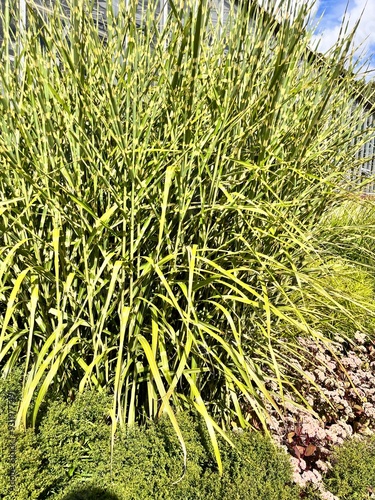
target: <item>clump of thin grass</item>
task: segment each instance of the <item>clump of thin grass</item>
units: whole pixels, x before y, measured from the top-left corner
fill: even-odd
[[[371,196],[363,197],[357,196],[350,197],[336,207],[327,212],[319,228],[324,234],[323,238],[327,241],[327,250],[332,253],[363,269],[370,275],[374,276],[375,220],[375,199]]]
[[[22,400],[16,424],[26,423],[28,413],[34,422],[41,403],[51,386],[65,394],[90,386],[113,394],[113,421],[129,425],[167,412],[180,435],[174,412],[192,406],[204,417],[220,463],[215,434],[231,426],[266,425],[266,401],[280,410],[265,382],[275,378],[279,392],[294,381],[287,375],[288,357],[284,355],[286,343],[292,352],[295,332],[321,337],[320,327],[310,322],[316,311],[309,303],[311,296],[327,305],[329,315],[338,302],[314,279],[321,274],[320,266],[311,266],[321,251],[323,235],[313,230],[327,210],[341,199],[349,168],[355,166],[355,150],[367,137],[357,128],[364,116],[359,107],[353,109],[352,75],[343,71],[351,41],[350,35],[335,46],[330,64],[311,56],[305,9],[283,23],[255,5],[239,2],[224,26],[213,25],[208,3],[202,0],[188,8],[172,3],[163,30],[156,9],[145,9],[141,28],[136,24],[136,1],[115,16],[108,12],[108,36],[102,41],[90,12],[93,6],[78,0],[66,12],[58,2],[52,15],[42,15],[30,7],[28,29],[19,39],[11,66],[3,44],[1,57],[0,138],[1,171],[0,363],[5,376],[22,362],[25,366]]]

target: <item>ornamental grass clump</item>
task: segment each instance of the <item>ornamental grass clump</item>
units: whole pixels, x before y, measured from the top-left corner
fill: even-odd
[[[372,196],[361,198],[357,196],[350,196],[347,200],[332,209],[323,219],[320,228],[324,233],[323,238],[325,241],[327,251],[334,254],[339,257],[356,263],[357,268],[362,268],[366,273],[374,278],[374,274],[375,264],[374,259],[375,237],[375,204]],[[353,240],[356,240],[357,244],[353,247]]]
[[[342,39],[332,50],[329,61],[310,53],[305,7],[279,23],[271,13],[249,2],[237,2],[224,25],[214,23],[206,0],[184,4],[169,2],[169,11],[160,13],[150,1],[139,18],[134,1],[106,13],[108,28],[105,39],[98,35],[98,17],[88,1],[74,0],[63,5],[56,1],[52,14],[40,13],[28,3],[28,29],[9,33],[1,47],[0,96],[0,366],[5,377],[22,363],[24,371],[16,428],[35,423],[41,403],[52,388],[67,397],[90,386],[113,396],[113,434],[116,423],[132,425],[167,413],[180,437],[175,411],[193,407],[205,420],[221,468],[216,436],[231,427],[266,426],[266,402],[281,413],[273,393],[283,396],[283,387],[295,385],[289,373],[289,352],[293,354],[297,335],[322,337],[320,324],[338,308],[352,321],[359,322],[320,283],[322,267],[316,264],[325,239],[315,228],[328,209],[341,201],[350,169],[360,165],[354,154],[367,135],[359,127],[367,112],[352,103],[357,98],[349,55],[352,35]],[[3,20],[5,34],[15,18],[6,8]],[[271,379],[277,382],[274,391],[265,385]],[[6,54],[12,45],[14,61]],[[316,316],[316,304],[325,306]]]

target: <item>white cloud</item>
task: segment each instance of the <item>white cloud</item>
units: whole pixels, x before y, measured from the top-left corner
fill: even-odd
[[[346,26],[348,30],[352,30],[359,19],[360,21],[356,33],[353,46],[356,50],[355,56],[364,58],[372,56],[375,51],[375,0],[351,0],[348,7],[346,16],[345,14],[345,4],[341,3],[329,13],[324,14],[318,29],[319,34],[315,36],[315,42],[319,42],[319,52],[325,52],[329,50],[339,38],[342,25]],[[375,63],[370,65],[374,67]]]
[[[312,47],[314,48],[318,45],[319,52],[326,52],[338,41],[343,25],[347,32],[351,31],[355,26],[358,20],[361,19],[354,39],[353,48],[356,49],[355,57],[363,61],[371,57],[370,68],[374,71],[369,76],[375,76],[375,0],[349,0],[349,4],[346,10],[347,0],[258,0],[260,4],[279,18],[292,17],[298,8],[303,4],[307,4],[311,7],[310,20],[310,24],[314,28],[318,20],[317,13],[323,11],[322,17],[316,29],[316,33],[313,39]]]

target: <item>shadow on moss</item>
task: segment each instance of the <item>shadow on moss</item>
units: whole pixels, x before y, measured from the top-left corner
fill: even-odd
[[[120,500],[118,496],[101,488],[90,486],[84,487],[78,487],[72,491],[71,491],[62,497],[62,500]]]

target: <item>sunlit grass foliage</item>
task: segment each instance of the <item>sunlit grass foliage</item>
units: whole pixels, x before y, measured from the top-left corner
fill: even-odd
[[[375,243],[375,199],[373,196],[367,197],[361,197],[357,196],[349,196],[344,202],[335,207],[322,219],[320,227],[324,233],[323,238],[327,245],[328,252],[332,252],[339,257],[356,263],[356,265],[364,268],[367,273],[374,277],[375,267],[374,255]]]
[[[182,6],[172,3],[164,30],[150,6],[140,29],[135,22],[135,2],[115,17],[108,11],[108,38],[101,40],[88,3],[76,0],[62,19],[58,2],[54,14],[41,16],[29,8],[29,29],[16,40],[15,59],[11,64],[6,52],[9,41],[3,44],[1,57],[0,138],[0,362],[4,377],[21,363],[24,368],[22,399],[16,425],[35,421],[41,402],[52,386],[66,396],[89,385],[113,395],[113,420],[130,425],[167,412],[179,433],[174,415],[179,409],[194,407],[204,417],[215,446],[215,433],[231,426],[266,425],[265,401],[276,406],[266,381],[277,380],[280,392],[294,381],[285,375],[296,334],[322,336],[314,304],[325,304],[322,322],[338,307],[336,299],[321,284],[320,253],[328,234],[316,229],[322,216],[343,197],[348,170],[355,166],[355,150],[366,138],[357,126],[364,117],[360,107],[353,107],[352,75],[343,71],[350,48],[350,35],[334,47],[329,64],[310,55],[305,9],[278,25],[273,16],[248,2],[239,3],[224,26],[214,26],[205,0]]]

